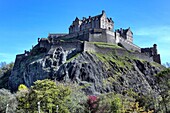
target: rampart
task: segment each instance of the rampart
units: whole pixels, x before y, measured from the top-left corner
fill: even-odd
[[[130,52],[122,48],[114,48],[116,49],[104,47],[100,47],[92,43],[86,42],[84,42],[84,51],[95,52],[104,54],[113,53],[118,56],[123,56],[121,57],[125,56],[135,58],[146,60],[146,61],[151,62],[153,61],[153,58],[148,55],[144,54],[146,53],[134,52]]]
[[[136,45],[132,43],[127,41],[127,40],[121,38],[119,43],[121,43],[124,47],[125,48],[128,50],[136,51],[141,52],[141,48]]]
[[[64,48],[62,49],[66,51],[75,50],[76,52],[80,52],[83,51],[83,42],[79,41],[68,41],[70,42],[66,41],[60,41],[52,43],[51,48],[48,53],[49,54],[53,54],[54,50],[57,48],[61,47]]]
[[[102,42],[115,44],[119,43],[123,44],[121,45],[128,50],[136,51],[141,52],[141,48],[134,44],[120,37],[115,37],[115,33],[111,31],[104,29],[90,29],[88,30],[79,32],[71,34],[65,35],[66,36],[62,36],[55,38],[53,38],[54,41],[53,42],[60,40],[68,41],[73,40],[71,41],[75,40],[73,41],[78,40],[84,41],[95,42]],[[116,42],[116,38],[119,38],[119,42]]]
[[[74,50],[75,52],[88,51],[92,51],[101,53],[106,54],[110,52],[114,52],[116,55],[121,56],[126,56],[133,57],[145,60],[150,62],[153,61],[160,63],[160,55],[155,56],[157,55],[152,56],[150,55],[146,52],[141,52],[141,48],[125,39],[119,36],[117,37],[115,33],[115,32],[110,31],[105,29],[90,29],[88,30],[76,33],[66,35],[57,37],[58,38],[44,38],[40,39],[38,44],[41,49],[42,48],[46,48],[46,49],[48,52],[48,54],[52,54],[56,48],[61,47],[66,51]],[[94,44],[93,42],[101,42],[109,44],[109,43],[112,44],[118,45],[124,48],[124,49],[117,48],[101,47]],[[37,47],[39,47],[38,46],[34,46]],[[118,38],[118,40],[116,39]]]

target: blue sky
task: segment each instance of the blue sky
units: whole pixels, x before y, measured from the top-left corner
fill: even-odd
[[[15,61],[16,54],[20,54],[24,52],[24,50],[31,50],[32,46],[37,44],[37,38],[47,37],[49,33],[67,33],[69,26],[77,15],[80,18],[84,17],[93,16],[99,14],[103,10],[105,10],[108,17],[112,17],[115,23],[115,28],[126,28],[131,27],[134,34],[134,43],[142,47],[151,47],[155,42],[158,46],[158,51],[161,55],[162,61],[163,63],[170,62],[170,34],[170,0],[84,0],[37,0],[0,0],[0,62],[4,61],[8,62]]]

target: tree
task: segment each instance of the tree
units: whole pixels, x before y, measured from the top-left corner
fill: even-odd
[[[77,84],[67,83],[68,87],[69,85],[71,89],[71,94],[69,96],[69,101],[66,102],[66,105],[70,112],[73,113],[84,113],[86,109],[85,104],[87,101],[87,97],[83,91],[82,92],[82,87]]]
[[[123,102],[123,98],[120,97],[120,95],[112,93],[110,93],[106,94],[100,95],[100,100],[99,109],[97,113],[106,113],[104,112],[109,113],[123,113],[124,111],[124,107],[125,101],[123,104],[122,100]]]
[[[122,105],[121,100],[119,97],[115,97],[112,102],[111,107],[111,109],[112,113],[120,113],[122,109]]]
[[[4,67],[8,64],[6,62],[0,62],[0,68]]]
[[[16,109],[18,104],[17,101],[16,96],[15,95],[10,93],[11,92],[5,89],[0,89],[0,113],[5,113],[6,112],[6,108],[8,103],[8,107],[7,110],[8,108],[8,113],[14,113]]]
[[[165,67],[170,68],[170,63],[169,62],[165,62],[167,63],[163,64]]]
[[[17,97],[18,105],[17,109],[17,113],[27,113],[29,108],[29,96],[30,90],[23,84],[21,84],[18,88],[18,92],[16,93]]]
[[[18,88],[18,91],[23,91],[28,90],[27,86],[23,85],[25,84],[20,84]]]
[[[165,106],[161,109],[163,109],[165,113],[169,113],[170,111],[170,68],[168,68],[158,73],[156,76],[157,77],[160,89],[160,94],[162,98],[161,102],[160,100],[160,105],[161,105]]]
[[[68,98],[71,92],[70,87],[65,85],[61,83],[56,83],[50,80],[46,79],[44,80],[39,80],[34,83],[35,85],[31,87],[31,88],[28,93],[27,92],[23,100],[23,96],[19,97],[19,103],[22,103],[22,106],[25,106],[24,110],[26,110],[26,112],[33,112],[33,113],[37,111],[37,103],[40,102],[41,110],[41,112],[45,112],[46,111],[51,113],[55,112],[57,108],[56,107],[58,104],[59,108],[59,112],[65,113],[69,113],[69,111],[67,107],[65,105],[66,101],[70,101],[69,100]],[[19,107],[18,109],[20,110],[21,108]],[[20,105],[21,107],[21,104]]]
[[[88,96],[88,97],[86,106],[89,113],[90,110],[90,113],[96,113],[99,109],[99,101],[100,101],[99,97],[95,96],[96,95],[92,95]]]
[[[11,74],[11,73],[14,63],[8,63],[10,64],[2,63],[1,61],[0,66],[0,88],[3,88],[8,89],[8,83],[9,77]]]

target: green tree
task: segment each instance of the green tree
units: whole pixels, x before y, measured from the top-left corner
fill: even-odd
[[[18,88],[18,92],[16,93],[18,102],[17,112],[20,113],[27,113],[29,108],[29,104],[28,99],[29,95],[28,97],[29,93],[29,89],[23,84],[21,84]]]
[[[4,62],[3,64],[1,61],[0,66],[0,88],[3,88],[8,89],[8,83],[9,77],[11,74],[11,72],[13,68],[14,63],[5,64],[7,63]]]
[[[124,111],[124,107],[125,101],[123,105],[123,98],[119,96],[122,96],[117,94],[111,93],[109,93],[107,94],[100,95],[100,104],[99,106],[100,110],[99,108],[98,113],[123,113]]]
[[[115,97],[112,102],[111,105],[111,109],[112,113],[121,113],[122,109],[122,103],[120,98],[119,97]]]
[[[85,105],[83,104],[87,102],[87,97],[83,91],[82,92],[82,87],[81,87],[77,84],[68,83],[67,86],[68,84],[71,88],[71,94],[69,96],[69,101],[66,102],[66,105],[70,112],[73,113],[84,113],[86,109]]]
[[[18,91],[28,90],[27,86],[23,85],[25,84],[20,84],[18,88]]]
[[[8,64],[6,62],[0,62],[0,68],[4,67]]]
[[[11,92],[5,89],[0,89],[0,113],[4,113],[7,111],[5,110],[8,109],[8,113],[14,113],[16,109],[18,104],[17,101],[16,97],[13,93],[12,95]],[[8,104],[8,108],[7,108],[7,104]]]
[[[24,111],[33,113],[36,112],[37,112],[37,107],[38,107],[37,103],[40,102],[41,110],[41,112],[48,112],[52,113],[56,111],[56,107],[58,104],[59,108],[59,112],[64,113],[69,113],[69,111],[67,107],[65,105],[68,100],[69,102],[69,99],[68,98],[71,92],[70,87],[65,85],[61,83],[56,83],[50,80],[46,79],[44,80],[39,80],[34,83],[35,85],[30,88],[29,92],[24,95],[26,96],[22,96],[18,98],[19,100],[20,105],[24,106]],[[23,109],[19,107],[18,110]]]
[[[157,77],[160,89],[160,94],[162,98],[161,102],[160,100],[160,105],[164,107],[163,108],[159,108],[163,110],[163,112],[168,113],[170,112],[170,68],[168,68],[164,70],[157,74],[156,77]]]

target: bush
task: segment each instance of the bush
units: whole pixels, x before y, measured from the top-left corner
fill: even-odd
[[[17,100],[15,95],[10,93],[11,92],[5,89],[0,89],[0,113],[5,113],[6,111],[7,103],[8,105],[8,109],[7,107],[8,111],[6,112],[10,113],[14,113],[16,111],[17,105],[18,105]]]
[[[100,100],[97,96],[91,95],[89,96],[88,97],[86,107],[88,111],[90,111],[92,113],[96,113],[98,111],[99,107],[99,102]]]
[[[70,88],[69,87],[64,85],[64,84],[59,83],[57,84],[50,80],[46,79],[44,80],[40,80],[36,81],[34,86],[32,86],[30,90],[28,92],[24,92],[24,93],[20,91],[21,95],[18,95],[18,99],[19,103],[18,111],[31,112],[36,112],[38,107],[37,103],[40,102],[41,110],[41,112],[45,112],[46,111],[51,113],[56,111],[57,107],[56,109],[57,104],[59,107],[59,112],[65,113],[69,113],[69,111],[67,107],[65,105],[66,101],[70,101],[69,100],[68,98],[71,92]]]
[[[7,63],[4,62],[3,64],[1,61],[0,66],[0,89],[3,88],[8,89],[8,83],[9,77],[11,74],[11,73],[14,63],[5,64]]]
[[[83,91],[82,90],[80,86],[77,85],[79,84],[66,84],[70,86],[71,90],[71,94],[69,96],[69,101],[66,102],[66,105],[70,112],[73,113],[83,113],[87,110],[85,106],[85,104],[87,101],[87,97]]]

